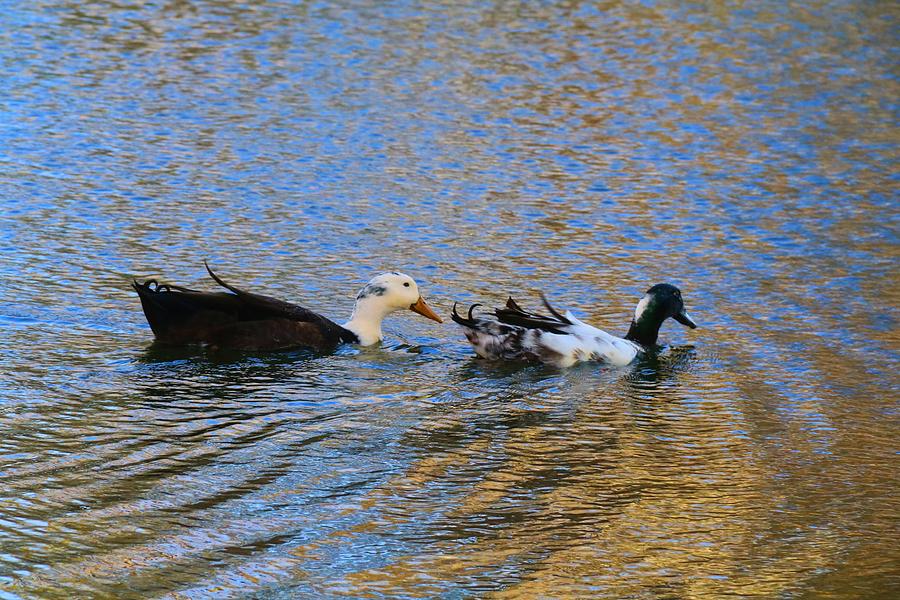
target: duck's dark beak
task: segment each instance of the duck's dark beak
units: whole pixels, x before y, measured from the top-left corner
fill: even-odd
[[[694,330],[697,326],[696,323],[692,320],[686,311],[682,308],[680,312],[674,315],[673,318],[678,322]]]
[[[441,318],[428,306],[424,299],[420,296],[415,304],[410,305],[410,310],[435,321],[439,323],[443,322]]]

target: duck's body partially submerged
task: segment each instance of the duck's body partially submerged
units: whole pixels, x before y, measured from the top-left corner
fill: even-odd
[[[617,366],[624,366],[630,363],[639,355],[655,346],[660,326],[665,319],[671,317],[691,328],[697,327],[685,311],[680,291],[670,284],[659,284],[650,288],[638,304],[628,334],[622,339],[578,320],[569,311],[564,315],[553,309],[544,298],[544,303],[550,315],[531,313],[521,309],[511,297],[504,308],[496,309],[493,317],[473,316],[473,309],[479,305],[471,305],[467,318],[459,315],[454,304],[452,319],[459,324],[478,355],[491,360],[517,360],[538,361],[562,367],[567,367],[582,361],[595,361]]]
[[[343,343],[370,345],[382,340],[381,323],[383,318],[395,310],[410,309],[436,321],[442,322],[420,296],[415,281],[400,273],[386,273],[373,278],[360,292],[350,321],[342,325],[303,307],[274,298],[244,291],[226,283],[207,267],[210,275],[217,283],[231,292],[203,292],[172,285],[160,285],[154,280],[131,284],[140,298],[145,315],[158,342],[177,345],[204,344],[218,348],[262,351],[305,347],[320,351],[328,351]]]

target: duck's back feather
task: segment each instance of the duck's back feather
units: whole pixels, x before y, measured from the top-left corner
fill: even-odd
[[[455,307],[450,317],[462,327],[467,339],[480,357],[495,360],[535,360],[565,367],[584,361],[596,361],[618,366],[624,366],[631,362],[641,349],[638,345],[614,336],[580,321],[569,313],[564,315],[553,309],[544,298],[544,303],[552,317],[525,311],[510,297],[505,308],[494,310],[495,318],[473,316],[473,310],[477,305],[471,306],[466,318],[458,314]]]
[[[341,343],[357,341],[356,335],[325,317],[307,309],[278,299],[241,290],[226,283],[207,267],[214,281],[234,293],[203,292],[172,285],[159,285],[154,279],[141,283],[134,281],[133,286],[140,298],[145,315],[157,339],[163,343],[180,344],[204,343],[219,347],[252,350],[271,350],[295,347],[308,347],[320,350],[327,350]]]

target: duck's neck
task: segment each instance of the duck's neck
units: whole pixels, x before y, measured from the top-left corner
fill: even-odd
[[[661,313],[659,304],[652,295],[647,294],[638,303],[635,310],[635,314],[625,339],[635,342],[645,347],[650,348],[656,345],[659,330],[661,325],[665,318]]]
[[[382,340],[382,330],[381,325],[384,318],[392,311],[374,298],[365,298],[357,301],[349,321],[342,326],[351,331],[358,337],[360,345],[365,346],[372,345]]]
[[[647,316],[632,321],[629,330],[625,337],[625,339],[635,342],[647,348],[651,348],[656,345],[658,334],[663,320]]]

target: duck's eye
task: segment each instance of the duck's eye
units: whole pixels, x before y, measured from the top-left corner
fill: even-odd
[[[404,282],[404,287],[410,287],[410,286],[409,282]]]

